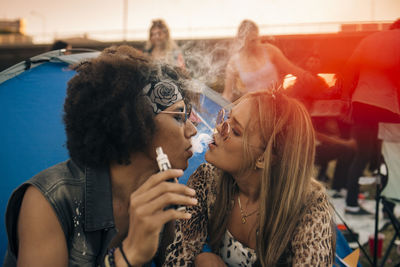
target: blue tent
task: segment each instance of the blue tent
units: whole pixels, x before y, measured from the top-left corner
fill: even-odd
[[[0,73],[0,124],[4,128],[0,133],[0,172],[2,176],[2,185],[0,189],[0,211],[1,215],[0,230],[0,261],[2,263],[7,244],[7,239],[4,222],[4,215],[8,199],[14,189],[20,184],[42,170],[68,158],[68,154],[64,145],[66,139],[62,122],[62,109],[65,96],[67,81],[76,73],[67,67],[83,59],[97,56],[99,52],[84,53],[73,55],[63,55],[58,51],[52,51],[32,58],[16,65]]]

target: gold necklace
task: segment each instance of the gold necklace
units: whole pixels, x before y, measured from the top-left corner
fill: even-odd
[[[257,209],[254,211],[248,214],[247,214],[243,211],[241,203],[239,193],[238,196],[238,203],[240,210],[242,220],[242,224],[245,224],[247,222],[246,218],[254,214],[258,211]]]

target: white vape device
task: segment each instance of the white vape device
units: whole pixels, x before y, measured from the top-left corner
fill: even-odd
[[[156,150],[157,158],[156,158],[160,172],[165,171],[169,169],[171,169],[171,165],[169,161],[168,156],[163,152],[162,147],[157,147]],[[185,212],[185,207],[180,205],[172,205],[170,206],[169,206],[165,209],[173,208],[179,211]],[[170,182],[177,182],[177,179],[172,178],[166,181]]]

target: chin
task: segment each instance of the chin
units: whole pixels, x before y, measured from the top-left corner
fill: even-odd
[[[188,166],[188,162],[186,162],[183,166],[182,170],[186,170]]]
[[[218,164],[215,164],[219,162],[217,161],[216,161],[211,152],[208,150],[205,154],[205,159],[207,162],[216,166]]]
[[[186,170],[188,166],[188,160],[184,160],[180,163],[182,164],[179,164],[179,169]]]

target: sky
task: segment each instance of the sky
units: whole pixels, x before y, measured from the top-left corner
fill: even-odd
[[[174,38],[230,37],[235,35],[237,27],[242,19],[248,18],[254,20],[260,27],[261,34],[279,34],[287,32],[294,33],[305,31],[335,31],[338,22],[392,21],[400,17],[400,0],[244,0],[98,0],[0,0],[0,19],[13,19],[24,18],[26,22],[26,34],[33,36],[36,43],[47,42],[65,37],[82,36],[86,33],[89,38],[105,40],[145,40],[148,36],[148,31],[152,19],[159,18],[164,18],[171,30],[171,34]]]

